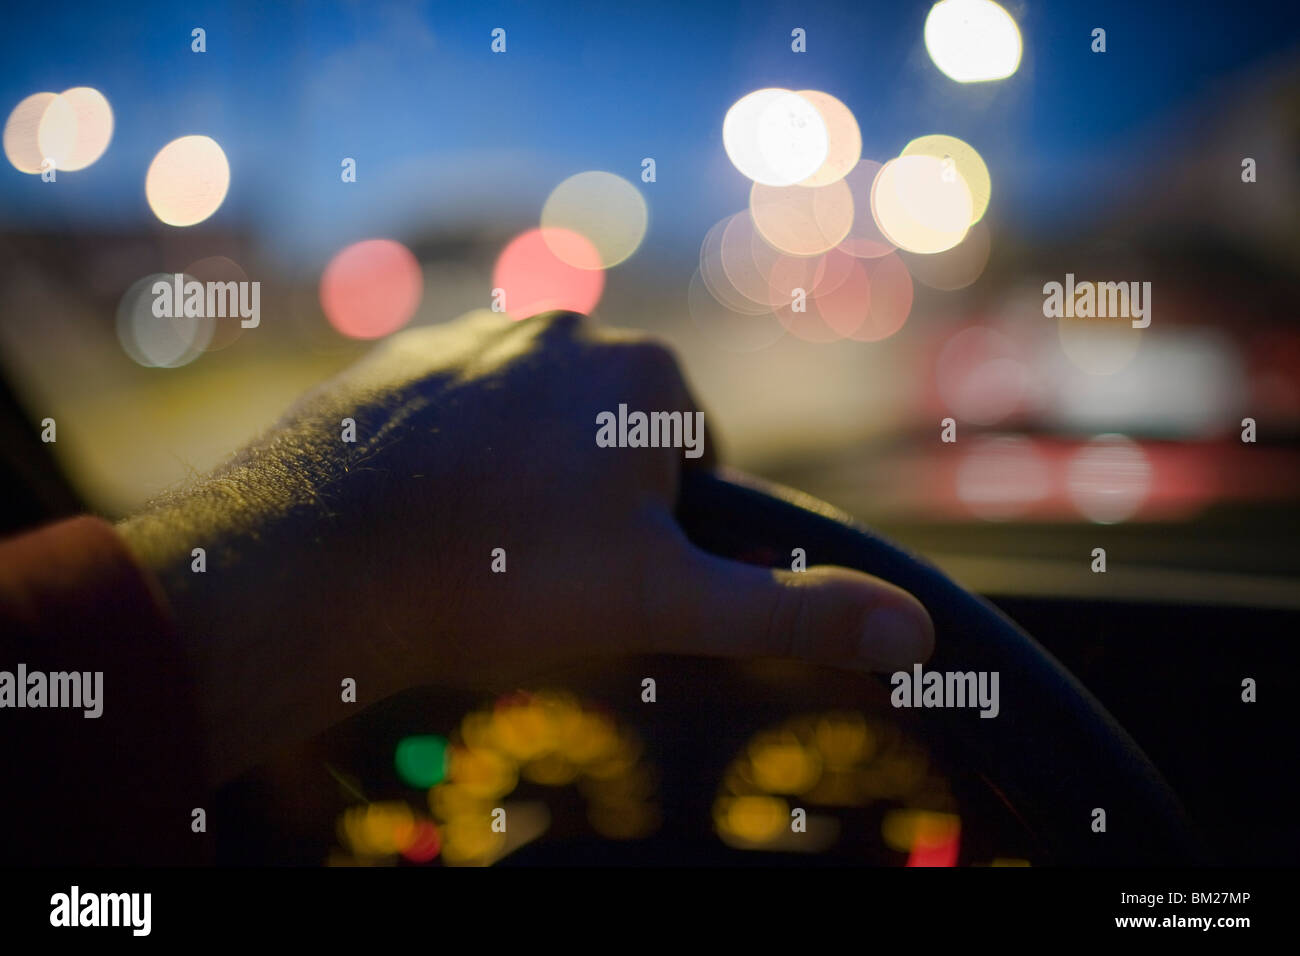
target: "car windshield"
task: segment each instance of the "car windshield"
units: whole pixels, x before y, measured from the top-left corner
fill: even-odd
[[[405,325],[436,324],[493,304],[507,277],[547,254],[576,275],[556,304],[661,335],[676,348],[729,463],[821,497],[935,559],[961,582],[984,593],[1087,593],[1097,580],[1076,569],[1096,547],[1127,554],[1129,596],[1293,605],[1300,555],[1292,543],[1300,491],[1300,295],[1295,49],[1300,13],[1274,7],[1267,30],[1193,4],[1169,20],[1112,0],[1089,9],[1102,34],[1079,20],[1068,37],[1032,7],[1012,10],[1025,43],[1007,82],[960,84],[919,8],[886,4],[870,20],[823,12],[792,33],[769,3],[709,6],[690,19],[639,9],[516,10],[510,33],[470,46],[470,14],[449,12],[436,23],[398,7],[232,8],[193,26],[167,4],[93,7],[67,44],[24,45],[24,32],[51,29],[39,7],[16,11],[6,38],[6,175],[0,178],[0,362],[28,419],[66,421],[53,454],[81,502],[118,515],[204,471],[275,421],[296,395],[350,362],[390,329],[351,302],[335,266],[350,254],[399,299],[418,285]],[[832,146],[852,154],[844,169],[791,199],[780,170],[742,176],[753,159],[727,129],[778,80],[815,107]],[[46,180],[37,149],[59,138],[62,109],[109,144],[80,169],[76,155]],[[169,168],[212,163],[208,198],[168,194]],[[185,320],[191,280],[230,313],[214,320]],[[73,85],[55,105],[28,99],[55,74]],[[943,185],[914,209],[908,183],[933,171]],[[939,195],[961,192],[957,228]],[[603,273],[577,261],[594,248]],[[144,8],[157,30],[133,29]]]

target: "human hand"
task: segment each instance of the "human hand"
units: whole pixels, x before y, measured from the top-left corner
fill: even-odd
[[[895,669],[927,658],[933,645],[933,628],[921,604],[898,588],[855,571],[815,567],[800,573],[751,567],[705,553],[690,544],[672,517],[682,467],[708,467],[711,437],[698,461],[679,448],[598,448],[597,415],[624,405],[631,410],[694,413],[697,407],[669,350],[637,334],[603,328],[577,315],[555,313],[514,323],[484,311],[449,324],[406,331],[385,341],[358,364],[303,398],[273,430],[207,479],[120,525],[129,543],[160,576],[198,666],[218,779],[248,767],[278,741],[310,736],[340,717],[339,680],[355,678],[360,701],[372,701],[421,683],[497,683],[560,658],[632,653],[782,656],[860,668]],[[189,570],[193,547],[207,550],[206,573]],[[356,443],[342,441],[342,421],[355,421]],[[492,571],[497,548],[504,549],[505,572]]]

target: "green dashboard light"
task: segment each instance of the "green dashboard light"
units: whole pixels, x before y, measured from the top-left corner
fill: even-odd
[[[397,745],[395,757],[395,766],[398,774],[405,783],[415,788],[429,788],[441,782],[446,777],[448,758],[447,739],[437,735],[420,735],[403,738]]]

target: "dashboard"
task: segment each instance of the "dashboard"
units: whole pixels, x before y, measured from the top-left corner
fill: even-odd
[[[886,684],[878,678],[784,661],[735,662],[683,657],[649,657],[590,662],[540,677],[531,687],[478,696],[450,688],[422,687],[368,708],[311,743],[247,775],[223,790],[218,812],[239,825],[221,827],[217,854],[221,863],[351,866],[459,866],[609,863],[930,866],[1023,866],[1043,860],[1043,849],[996,788],[966,763],[961,752],[927,743],[906,715],[890,706]]]

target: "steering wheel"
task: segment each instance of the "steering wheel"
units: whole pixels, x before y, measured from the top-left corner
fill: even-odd
[[[931,565],[876,536],[833,507],[802,494],[727,471],[715,475],[697,471],[684,474],[677,515],[690,540],[708,551],[733,557],[765,552],[787,562],[793,548],[805,548],[809,563],[838,565],[870,573],[910,591],[926,606],[936,626],[936,649],[925,670],[999,672],[1001,709],[995,718],[982,720],[974,710],[958,708],[919,708],[911,711],[927,734],[961,745],[970,762],[1044,844],[1051,860],[1078,865],[1175,865],[1203,860],[1203,850],[1179,801],[1139,746],[1089,692],[1047,651],[992,605],[960,587]],[[1095,809],[1105,810],[1105,831],[1094,830]]]
[[[700,776],[757,730],[814,702],[824,710],[894,712],[890,720],[962,772],[973,820],[1005,820],[1032,842],[1034,862],[1079,865],[1176,865],[1205,859],[1198,840],[1175,795],[1134,741],[1064,667],[994,607],[959,587],[936,569],[861,528],[831,507],[806,496],[733,473],[684,473],[676,516],[691,541],[727,558],[771,566],[785,565],[795,547],[804,549],[809,563],[839,565],[870,573],[908,590],[928,608],[936,626],[936,650],[925,671],[999,673],[999,711],[992,719],[969,707],[890,708],[889,677],[788,661],[742,662],[667,656],[577,662],[560,684],[623,703],[623,712],[647,730],[670,770],[664,828],[657,838],[638,845],[558,835],[517,849],[500,860],[503,865],[564,864],[576,861],[737,862],[708,827],[711,795]],[[351,772],[374,785],[344,787],[355,798],[412,798],[396,782],[389,743],[411,734],[446,728],[479,699],[466,689],[426,687],[378,703],[332,729],[286,761],[225,788],[223,815],[240,821],[222,858],[233,863],[318,859],[319,835],[332,830],[341,797],[325,773],[341,784]],[[651,709],[627,703],[645,673],[672,674],[672,691]],[[774,852],[753,861],[782,863]],[[1097,825],[1097,809],[1105,810],[1105,831]],[[806,854],[785,863],[816,862]]]

